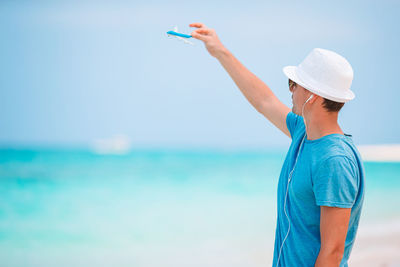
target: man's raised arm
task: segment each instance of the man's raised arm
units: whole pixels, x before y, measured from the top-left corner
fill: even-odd
[[[213,57],[217,58],[246,98],[253,106],[256,110],[266,117],[272,123],[285,134],[290,137],[289,131],[286,125],[286,117],[291,109],[282,103],[275,95],[265,83],[252,73],[242,64],[226,49],[220,41],[214,29],[207,28],[203,23],[193,23],[188,26],[198,28],[191,33],[192,37],[203,41],[208,51]]]

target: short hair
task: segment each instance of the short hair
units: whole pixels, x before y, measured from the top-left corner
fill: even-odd
[[[324,98],[323,97],[323,102],[322,104],[326,111],[327,110],[329,112],[339,112],[344,105],[346,103],[342,103],[334,101]],[[291,87],[297,85],[296,82],[295,82],[290,79],[288,79],[289,89],[291,92]]]
[[[346,103],[342,103],[334,101],[324,98],[323,97],[323,102],[322,104],[325,109],[329,112],[339,112],[344,105]]]

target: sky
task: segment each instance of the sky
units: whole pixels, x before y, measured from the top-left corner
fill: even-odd
[[[291,97],[282,68],[287,65],[298,65],[314,47],[333,50],[347,58],[354,70],[354,79],[351,88],[356,95],[355,99],[345,104],[339,115],[339,124],[344,132],[352,135],[355,144],[389,144],[400,143],[399,103],[400,91],[398,79],[400,56],[400,19],[398,15],[400,5],[398,1],[282,1],[164,1],[15,1],[1,0],[0,5],[0,145],[4,147],[21,146],[85,146],[100,138],[107,139],[120,134],[130,139],[133,147],[190,147],[257,148],[286,147],[291,140],[252,107],[217,60],[209,55],[201,41],[193,39],[194,47],[167,36],[166,32],[176,25],[182,33],[190,33],[193,29],[187,25],[199,21],[216,30],[221,41],[245,66],[267,84],[283,103],[291,108]]]

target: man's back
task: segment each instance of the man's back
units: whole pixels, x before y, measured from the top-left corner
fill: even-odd
[[[301,148],[299,147],[305,134],[305,127],[302,117],[290,112],[287,117],[287,126],[292,137],[292,142],[282,168],[278,186],[278,216],[276,230],[274,258],[273,266],[276,266],[280,253],[279,266],[313,266],[318,256],[321,244],[320,231],[320,206],[344,208],[351,208],[351,214],[345,244],[345,248],[341,266],[347,266],[347,262],[355,238],[362,207],[364,192],[364,170],[360,156],[349,135],[331,134],[315,140],[307,140],[306,136]],[[293,168],[299,148],[298,161],[292,174],[292,178],[288,187],[288,177]]]

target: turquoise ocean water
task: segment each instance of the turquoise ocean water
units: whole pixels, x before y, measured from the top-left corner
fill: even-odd
[[[256,151],[214,151],[140,150],[124,155],[99,155],[87,150],[24,150],[2,149],[0,153],[0,266],[229,266],[269,266],[272,255],[276,215],[276,189],[280,170],[286,154],[286,150]],[[365,162],[366,180],[366,195],[362,219],[364,223],[400,218],[400,163]]]

